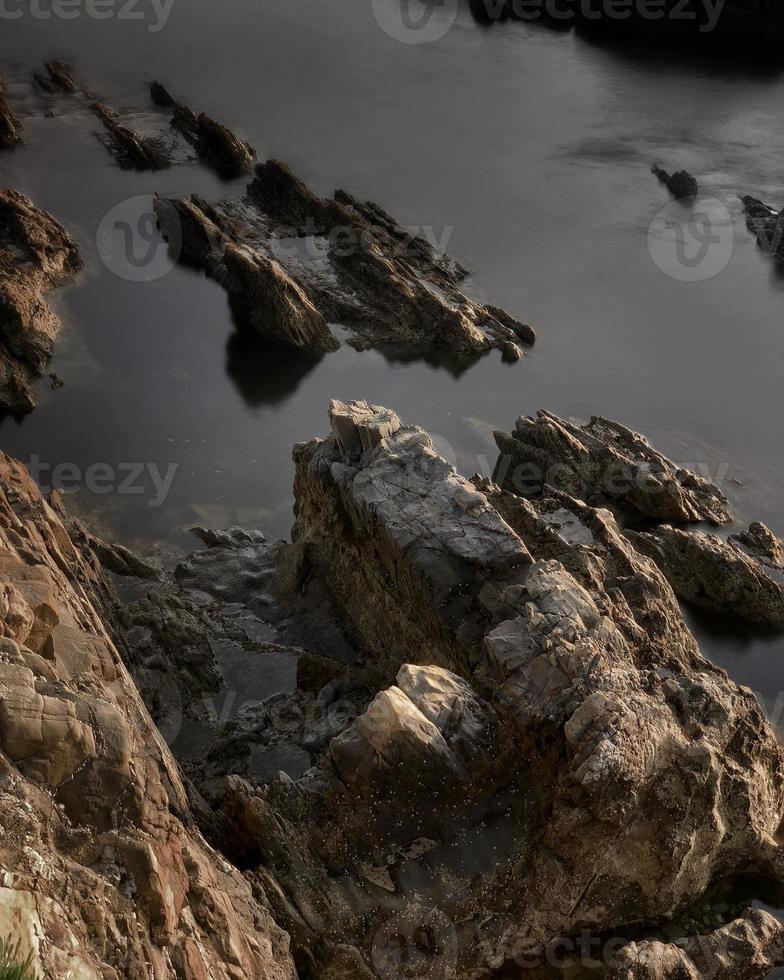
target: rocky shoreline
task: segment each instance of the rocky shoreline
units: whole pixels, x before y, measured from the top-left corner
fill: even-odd
[[[528,467],[534,446],[592,487],[608,467],[637,481],[636,491],[585,502],[544,480],[520,496],[513,481],[467,480],[436,454],[427,433],[377,405],[332,402],[328,437],[295,447],[295,519],[291,542],[267,542],[259,531],[198,529],[204,545],[168,575],[99,540],[66,515],[58,498],[47,504],[19,464],[3,457],[2,538],[4,585],[0,719],[6,900],[34,936],[36,961],[50,976],[77,962],[81,977],[236,977],[369,978],[401,975],[401,957],[417,956],[427,975],[456,977],[553,976],[553,949],[581,933],[594,936],[609,980],[762,977],[784,960],[784,927],[763,908],[721,904],[710,897],[753,871],[763,903],[782,886],[780,828],[784,799],[784,754],[752,694],[702,657],[664,574],[636,544],[642,534],[627,523],[633,511],[661,535],[676,512],[686,521],[729,519],[721,491],[658,455],[641,436],[603,419],[578,427],[546,412],[517,424]],[[760,563],[779,562],[782,544],[755,524],[729,546]],[[701,900],[715,911],[674,944],[667,924],[690,918]]]

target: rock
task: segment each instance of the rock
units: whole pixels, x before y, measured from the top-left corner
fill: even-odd
[[[427,435],[384,409],[363,402],[332,405],[333,434],[295,449],[296,542],[306,548],[312,576],[328,584],[364,655],[353,668],[375,692],[360,716],[332,739],[314,792],[231,785],[218,809],[250,872],[279,885],[273,907],[293,936],[298,957],[336,936],[374,964],[387,924],[424,906],[444,917],[443,944],[429,951],[421,973],[450,959],[452,975],[468,980],[523,963],[545,970],[548,946],[583,929],[594,935],[655,926],[691,906],[696,896],[750,866],[780,882],[779,828],[784,800],[784,755],[752,694],[702,657],[663,574],[623,536],[612,513],[551,489],[533,502],[478,478],[470,485],[434,453]],[[623,435],[619,440],[637,466],[646,456],[685,514],[722,513],[722,499]],[[435,843],[418,857],[403,857],[407,845],[420,837]]]
[[[690,937],[682,947],[655,941],[634,942],[622,949],[617,955],[608,975],[608,980],[742,980],[764,980],[775,967],[784,963],[784,928],[780,922],[765,910],[747,908],[742,917],[708,935]]]
[[[64,227],[46,212],[38,208],[26,197],[15,190],[0,190],[0,407],[13,412],[29,411],[36,404],[32,388],[34,379],[42,375],[52,354],[60,321],[43,300],[44,291],[69,281],[82,266],[76,243]]]
[[[671,174],[654,164],[652,171],[659,181],[664,184],[676,200],[686,200],[696,198],[699,192],[699,186],[697,180],[691,174],[684,170],[675,172]]]
[[[96,102],[91,105],[91,109],[104,125],[108,135],[106,144],[122,168],[144,171],[165,169],[171,165],[171,161],[159,140],[145,136],[125,126],[115,112],[102,103]]]
[[[376,664],[392,679],[417,648],[428,662],[453,670],[478,655],[481,634],[487,623],[501,620],[532,559],[525,545],[480,492],[437,455],[428,436],[417,427],[403,426],[389,410],[359,402],[330,403],[331,438],[297,446],[294,451],[297,510],[292,539],[307,544],[311,563],[331,589],[345,618],[365,638],[372,637],[381,657]],[[356,595],[374,596],[373,602],[356,602]]]
[[[78,86],[74,78],[71,66],[63,62],[57,61],[48,61],[45,65],[48,73],[50,82],[54,88],[68,94],[75,94],[78,90]]]
[[[250,144],[243,141],[229,129],[203,113],[197,114],[187,107],[177,102],[163,85],[154,81],[151,85],[151,96],[154,103],[161,108],[169,108],[175,110],[171,122],[172,127],[180,131],[195,148],[199,158],[225,179],[233,179],[251,171],[257,155],[256,151]]]
[[[755,235],[759,246],[764,252],[779,260],[784,259],[784,224],[782,224],[781,213],[770,206],[751,196],[743,196],[742,200],[748,229]]]
[[[21,121],[8,102],[4,79],[0,74],[0,149],[8,149],[23,143],[21,132]]]
[[[636,548],[654,560],[680,597],[697,605],[717,612],[732,613],[752,622],[780,628],[784,627],[784,568],[781,563],[782,543],[763,525],[753,524],[748,531],[725,542],[717,536],[697,531],[686,531],[663,525],[649,532],[626,532]]]
[[[288,951],[288,937],[274,924],[262,893],[207,844],[195,825],[178,768],[151,720],[92,600],[102,589],[95,568],[72,543],[67,529],[21,465],[0,455],[0,629],[5,636],[0,651],[0,817],[3,869],[0,885],[0,932],[21,941],[37,974],[49,977],[80,976],[87,980],[158,977],[228,978],[265,976],[273,980],[294,980],[296,972]]]
[[[220,255],[238,253],[247,265],[276,263],[325,322],[344,324],[356,333],[354,344],[404,346],[420,352],[437,349],[457,367],[495,346],[510,360],[523,356],[522,345],[534,342],[533,329],[497,307],[478,304],[458,288],[465,271],[437,252],[425,239],[402,228],[376,204],[359,202],[341,190],[330,200],[317,198],[283,163],[271,160],[257,166],[246,199],[211,206],[199,201],[166,200],[158,206],[179,217],[183,247],[175,252],[208,271],[225,266],[208,243],[219,243]],[[232,295],[232,283],[226,275],[218,278]]]
[[[498,432],[495,436],[500,453],[493,478],[505,488],[528,497],[539,496],[545,486],[551,486],[592,503],[624,508],[655,521],[691,522],[704,520],[714,524],[723,524],[730,520],[726,497],[719,489],[692,472],[678,467],[653,449],[643,436],[615,422],[594,416],[587,425],[581,425],[561,419],[546,411],[539,411],[535,417],[520,417],[511,435]]]
[[[227,225],[216,223],[217,215],[196,197],[186,201],[176,201],[155,197],[154,208],[163,235],[178,256],[195,263],[225,288],[242,324],[274,342],[316,352],[334,350],[339,346],[322,316],[299,285],[274,258],[237,242]]]

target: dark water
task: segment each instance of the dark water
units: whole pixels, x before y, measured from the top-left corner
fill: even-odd
[[[151,281],[132,282],[115,274],[117,260],[95,242],[102,219],[125,200],[157,191],[218,197],[243,185],[226,186],[196,165],[142,176],[119,170],[92,134],[93,122],[83,111],[25,118],[28,147],[0,158],[1,180],[29,193],[69,225],[79,237],[87,267],[78,284],[55,294],[66,323],[53,367],[66,383],[55,392],[42,383],[39,408],[21,424],[6,419],[0,427],[1,448],[42,465],[106,463],[115,473],[136,463],[177,470],[163,503],[146,480],[142,493],[78,493],[78,504],[109,535],[145,549],[188,546],[188,525],[243,523],[285,536],[291,524],[291,445],[325,431],[328,399],[362,397],[391,406],[437,435],[441,450],[467,473],[490,470],[495,455],[489,433],[542,406],[565,416],[609,415],[647,434],[658,449],[722,482],[740,520],[761,519],[783,533],[782,367],[784,360],[784,280],[758,251],[744,227],[737,194],[750,192],[784,204],[781,174],[784,75],[770,68],[727,65],[727,60],[622,48],[519,23],[482,29],[462,8],[453,29],[433,45],[403,45],[381,30],[367,1],[273,0],[222,3],[176,0],[166,28],[151,34],[150,21],[37,20],[28,15],[1,27],[0,62],[23,111],[40,111],[26,84],[33,69],[50,56],[72,61],[80,82],[115,106],[146,106],[148,81],[159,77],[182,99],[236,128],[266,156],[284,159],[320,193],[340,186],[380,202],[404,223],[449,233],[448,251],[474,271],[471,290],[535,324],[540,340],[526,361],[509,367],[493,352],[458,377],[438,365],[400,361],[346,347],[320,361],[277,353],[236,340],[224,292],[200,276],[179,268]],[[784,683],[782,641],[702,618],[694,620],[706,652],[773,704]],[[653,160],[697,174],[706,197],[691,245],[709,243],[702,264],[676,252],[675,231],[663,222],[689,220],[648,172]]]

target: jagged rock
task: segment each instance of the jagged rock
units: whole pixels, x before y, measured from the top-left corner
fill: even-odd
[[[659,181],[664,184],[676,200],[684,200],[696,198],[699,192],[699,186],[697,180],[691,174],[684,170],[670,173],[654,164],[652,171]]]
[[[376,204],[358,202],[344,191],[337,191],[333,200],[319,199],[283,164],[273,160],[258,165],[246,199],[210,206],[200,201],[165,201],[170,216],[178,215],[181,230],[170,220],[166,234],[182,241],[181,257],[210,270],[216,265],[213,248],[205,247],[205,242],[219,242],[222,253],[237,249],[248,263],[276,261],[325,321],[345,324],[356,333],[356,342],[410,347],[419,350],[439,350],[458,363],[495,347],[512,360],[522,356],[522,345],[534,342],[534,330],[497,307],[483,306],[467,297],[457,285],[466,272],[436,251],[425,239],[405,231]],[[223,283],[231,295],[230,283]]]
[[[697,605],[716,611],[735,614],[756,623],[784,628],[784,568],[782,564],[782,544],[764,525],[752,524],[748,531],[724,541],[717,536],[697,531],[686,531],[663,525],[649,532],[626,532],[637,549],[654,560],[680,597]]]
[[[694,473],[676,466],[652,448],[645,437],[615,422],[594,416],[587,425],[575,424],[542,410],[534,417],[520,417],[511,436],[497,431],[495,437],[500,453],[494,475],[496,482],[513,492],[529,497],[539,496],[545,486],[551,486],[592,503],[625,507],[640,515],[657,521],[690,522],[706,520],[714,524],[726,523],[730,518],[726,499],[719,489]]]
[[[0,459],[0,755],[0,843],[3,859],[0,902],[2,933],[31,953],[33,968],[44,977],[79,977],[88,980],[211,978],[268,977],[272,980],[294,980],[296,973],[288,952],[288,937],[273,923],[259,885],[255,889],[204,841],[194,824],[178,769],[148,715],[92,601],[100,587],[93,564],[84,559],[55,510],[45,502],[24,468],[3,455]]]
[[[336,349],[338,344],[322,316],[313,305],[305,292],[274,258],[237,242],[230,229],[209,206],[195,197],[188,201],[177,201],[155,197],[154,208],[163,235],[178,256],[195,263],[225,288],[242,322],[271,341],[303,349],[321,352]]]
[[[281,888],[273,904],[301,951],[336,935],[373,963],[378,938],[401,911],[434,905],[451,925],[455,976],[473,978],[520,958],[545,965],[547,945],[582,928],[596,934],[660,922],[690,905],[709,886],[750,866],[781,880],[778,834],[784,800],[784,756],[754,697],[702,657],[663,574],[622,535],[612,515],[555,490],[532,502],[479,479],[470,486],[433,452],[426,434],[365,403],[333,406],[341,434],[295,448],[296,541],[307,550],[313,573],[326,581],[364,649],[363,675],[378,691],[363,715],[332,740],[321,789],[312,794],[294,787],[232,788],[223,800],[228,832],[262,882],[272,877]],[[677,482],[682,510],[720,509],[720,500],[704,487]],[[436,843],[410,865],[397,859],[408,842],[423,837]],[[473,864],[476,847],[488,856]]]
[[[751,196],[743,196],[742,200],[748,229],[755,235],[759,246],[765,253],[771,255],[780,260],[784,259],[784,225],[782,221],[781,212]]]
[[[415,649],[426,659],[442,646],[440,665],[452,669],[478,655],[478,641],[486,623],[499,620],[514,600],[531,559],[524,544],[477,490],[434,452],[430,438],[419,428],[401,425],[393,412],[362,402],[330,403],[331,438],[295,447],[295,492],[298,502],[293,540],[307,542],[310,559],[332,589],[345,616],[363,636],[374,635],[376,645],[384,652],[391,678]],[[366,595],[369,589],[376,597],[375,603],[356,602],[356,595]],[[412,616],[405,603],[411,603],[417,612]]]
[[[171,166],[171,160],[158,139],[145,136],[124,125],[117,114],[104,104],[97,102],[91,105],[91,109],[104,125],[108,135],[106,144],[121,166],[127,169],[144,170],[159,170]]]
[[[25,196],[14,190],[0,190],[0,407],[13,412],[29,411],[36,404],[32,389],[33,380],[42,375],[51,356],[60,321],[44,302],[43,292],[70,280],[82,266],[77,245],[64,227],[46,212],[38,208]]]
[[[23,143],[20,120],[9,104],[6,93],[5,82],[0,74],[0,149],[8,149]]]
[[[75,94],[78,90],[78,86],[73,76],[71,65],[58,61],[47,61],[45,65],[49,77],[39,74],[35,74],[34,79],[38,87],[51,94],[59,91],[69,94]]]
[[[194,147],[199,157],[226,179],[233,179],[251,171],[257,155],[256,151],[250,144],[243,141],[229,129],[203,113],[197,114],[187,107],[176,101],[162,84],[154,81],[151,85],[151,97],[156,106],[174,110],[171,122],[172,127],[180,131]]]
[[[620,951],[610,969],[607,980],[764,980],[776,966],[784,962],[784,926],[768,912],[760,909],[747,909],[742,917],[708,935],[693,937],[680,946],[656,941],[630,943]]]

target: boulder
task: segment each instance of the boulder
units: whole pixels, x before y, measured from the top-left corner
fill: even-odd
[[[717,536],[698,531],[688,531],[663,525],[649,532],[628,531],[627,535],[637,549],[654,560],[680,597],[699,606],[722,613],[731,613],[755,623],[780,628],[784,627],[784,565],[782,561],[782,542],[765,526],[758,523],[725,541]]]
[[[690,471],[677,466],[652,448],[645,437],[615,422],[596,416],[584,425],[562,419],[542,409],[535,417],[519,417],[511,435],[496,431],[495,437],[500,453],[493,478],[504,488],[527,497],[538,497],[548,485],[589,502],[619,508],[654,521],[727,523],[730,519],[726,497],[717,487]]]
[[[687,200],[696,198],[699,192],[698,180],[685,170],[669,173],[655,164],[651,170],[661,183],[665,185],[676,200]]]

